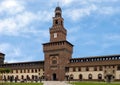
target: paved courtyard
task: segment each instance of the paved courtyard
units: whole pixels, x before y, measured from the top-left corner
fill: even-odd
[[[42,85],[72,85],[67,83],[68,82],[62,81],[43,81],[44,84]]]

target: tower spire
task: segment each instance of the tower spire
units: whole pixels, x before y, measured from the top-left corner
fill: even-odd
[[[60,7],[58,5],[55,9],[55,17],[61,17],[62,13],[62,11]]]
[[[62,9],[60,7],[56,7],[55,10],[55,16],[53,18],[53,24],[50,30],[50,36],[51,34],[50,38],[50,42],[64,41],[66,41],[66,37],[67,33],[66,29],[64,27],[64,19],[62,17]]]
[[[57,5],[59,8],[59,2],[58,0]]]

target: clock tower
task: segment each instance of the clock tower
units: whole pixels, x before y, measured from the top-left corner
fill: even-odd
[[[51,28],[49,29],[50,37],[50,42],[46,43],[43,44],[43,48],[45,61],[44,65],[45,73],[45,78],[48,80],[64,80],[65,78],[65,68],[71,58],[73,50],[73,45],[69,42],[66,40],[67,32],[67,31],[64,27],[64,19],[62,17],[62,11],[60,7],[59,6],[55,8],[55,16],[53,18],[53,24]]]
[[[50,42],[63,41],[67,40],[66,39],[66,33],[67,35],[66,30],[64,27],[64,19],[62,17],[62,11],[60,7],[56,7],[55,12],[55,17],[53,17],[53,25],[51,29],[50,30]]]

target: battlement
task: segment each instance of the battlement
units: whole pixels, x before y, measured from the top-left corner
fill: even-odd
[[[92,57],[88,57],[84,58],[86,57],[82,58],[76,58],[70,59],[71,64],[72,63],[83,62],[88,62],[101,61],[114,60],[120,60],[120,55],[108,55],[110,56],[106,55],[108,56],[100,56]]]
[[[68,49],[70,51],[72,49],[73,45],[67,41],[61,41],[57,42],[52,42],[43,44],[43,48],[44,52],[49,51],[55,50]]]

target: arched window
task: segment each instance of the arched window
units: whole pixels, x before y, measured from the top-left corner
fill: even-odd
[[[17,74],[15,78],[16,79],[18,80],[19,79]]]
[[[81,71],[81,68],[79,66],[78,71]]]
[[[58,24],[58,20],[55,20],[55,24],[57,25]]]
[[[97,67],[94,67],[94,71],[97,71]]]
[[[80,74],[79,77],[80,80],[84,79],[83,78],[82,74]]]
[[[61,20],[61,25],[63,25],[63,22]]]
[[[5,75],[4,74],[4,79],[6,82],[6,78],[7,79]]]
[[[102,78],[102,74],[98,74],[98,79],[101,80]]]
[[[86,71],[89,71],[89,67],[86,67]]]
[[[35,75],[34,78],[36,81],[38,78],[38,76]]]
[[[77,71],[76,70],[75,66],[74,68],[73,66],[73,72]]]
[[[74,79],[74,75],[72,73],[70,76],[70,79]]]
[[[13,81],[14,80],[14,76],[12,76],[14,75],[10,76],[10,81]]]
[[[12,74],[12,78],[14,81],[14,76]]]
[[[117,70],[120,70],[120,65],[118,65],[117,68]]]
[[[34,71],[34,69],[31,69],[32,74]]]
[[[27,80],[30,80],[30,78],[28,74],[26,77]]]
[[[52,64],[57,64],[57,57],[52,57]]]
[[[21,79],[24,79],[24,76],[22,74]]]
[[[57,64],[57,61],[56,60],[52,60],[52,64]]]
[[[92,79],[92,74],[89,74],[88,77],[88,79]]]
[[[99,68],[99,71],[102,71],[103,69],[101,65]]]
[[[32,80],[34,80],[34,75],[32,75]]]
[[[9,81],[10,77],[10,76],[8,76],[7,78]]]

